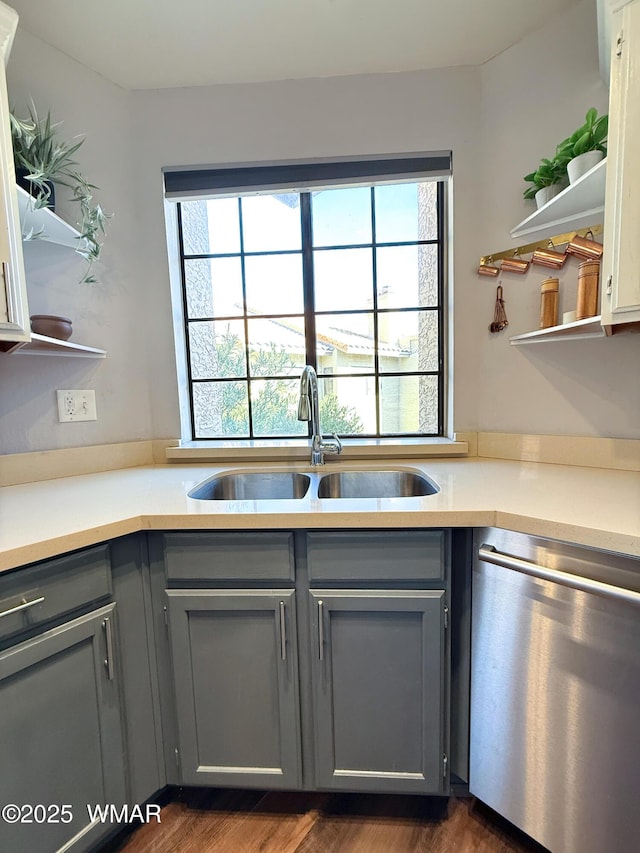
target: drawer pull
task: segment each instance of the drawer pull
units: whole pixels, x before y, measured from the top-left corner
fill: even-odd
[[[114,677],[113,652],[113,642],[111,621],[109,617],[106,617],[103,622],[103,627],[105,632],[106,646],[106,652],[107,656],[104,662],[105,667],[107,671],[108,678],[111,682]]]
[[[42,596],[38,598],[27,602],[24,598],[20,604],[1,612],[0,613],[0,618],[22,611],[41,603],[44,602],[45,598],[46,597]]]

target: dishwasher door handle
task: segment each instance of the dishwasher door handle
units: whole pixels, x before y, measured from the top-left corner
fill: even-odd
[[[597,595],[620,602],[624,602],[640,607],[640,593],[610,584],[538,565],[532,562],[501,553],[492,546],[483,544],[478,551],[478,556],[480,560],[543,580],[554,582],[569,588]]]

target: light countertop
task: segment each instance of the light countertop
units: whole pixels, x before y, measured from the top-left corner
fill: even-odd
[[[257,470],[283,470],[277,465],[170,464],[115,470],[0,488],[0,571],[2,571],[139,530],[214,529],[452,527],[494,526],[640,557],[640,473],[480,458],[462,459],[449,458],[423,460],[389,460],[381,464],[338,461],[322,471],[405,467],[426,474],[440,486],[439,494],[413,498],[258,501],[195,501],[186,494],[199,482],[221,472]],[[309,472],[309,466],[302,464],[287,468]]]

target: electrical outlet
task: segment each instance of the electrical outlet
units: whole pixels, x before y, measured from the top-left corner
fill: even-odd
[[[57,395],[59,422],[65,422],[86,421],[97,420],[95,394],[95,390],[58,390]]]

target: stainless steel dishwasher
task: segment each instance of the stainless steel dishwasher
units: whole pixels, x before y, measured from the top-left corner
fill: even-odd
[[[640,849],[640,560],[494,529],[475,531],[472,600],[472,653],[470,749],[470,790],[474,795],[554,853],[618,853]]]

